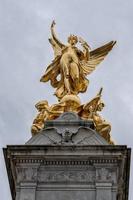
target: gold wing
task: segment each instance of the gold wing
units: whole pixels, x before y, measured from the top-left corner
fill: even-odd
[[[90,101],[89,102],[78,107],[77,112],[80,117],[81,115],[81,117],[86,115],[87,116],[90,118],[92,113],[95,113],[96,111],[97,106],[100,99],[100,96],[97,96]]]
[[[60,56],[57,56],[47,68],[44,75],[41,77],[40,82],[46,82],[50,80],[51,81],[51,85],[55,88],[57,87],[60,81],[57,80],[57,77],[60,73],[59,63],[60,61]]]
[[[89,113],[92,112],[96,112],[97,111],[97,107],[99,102],[101,98],[103,88],[100,88],[100,89],[97,95],[91,100],[85,104],[84,104],[80,106],[79,106],[77,110],[78,114],[82,116],[82,113],[85,112]]]
[[[91,106],[92,109],[92,112],[94,112],[96,107],[97,107],[97,105],[101,97],[99,96],[101,95],[98,95],[90,101],[88,103],[84,104],[83,108],[85,111],[89,111]]]
[[[96,49],[90,52],[90,56],[88,61],[84,60],[80,61],[80,65],[82,70],[85,75],[87,75],[94,71],[97,65],[101,63],[101,62],[111,50],[116,43],[116,41],[112,41],[104,45],[103,46]]]
[[[102,87],[101,87],[97,95],[95,96],[97,97],[95,97],[90,101],[85,104],[84,103],[83,109],[87,111],[88,110],[89,110],[91,106],[93,112],[96,112],[97,111],[97,107],[99,102],[100,101],[103,89]]]

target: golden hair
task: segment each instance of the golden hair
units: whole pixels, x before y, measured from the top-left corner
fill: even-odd
[[[74,35],[70,35],[68,38],[68,42],[70,42],[71,39],[75,39],[76,43],[78,42],[78,37]]]

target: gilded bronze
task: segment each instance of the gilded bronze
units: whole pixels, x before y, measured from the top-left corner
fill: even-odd
[[[103,46],[93,50],[91,50],[90,46],[81,38],[74,35],[70,35],[68,38],[68,44],[66,45],[60,42],[60,41],[57,37],[54,30],[55,23],[54,20],[51,26],[51,37],[49,40],[53,48],[55,57],[51,64],[48,66],[44,74],[39,81],[44,82],[50,81],[52,86],[56,89],[55,94],[58,98],[59,100],[68,94],[72,94],[76,95],[81,92],[83,92],[82,93],[86,91],[89,83],[89,80],[85,77],[88,75],[92,73],[95,69],[97,65],[101,63],[101,62],[110,51],[113,47],[116,42],[112,41],[108,43]],[[80,46],[81,45],[82,49],[77,48],[76,45],[79,41]],[[60,79],[58,79],[59,74],[60,75]]]
[[[38,102],[35,106],[39,112],[37,116],[34,120],[31,129],[32,135],[38,134],[44,127],[46,120],[51,120],[55,119],[60,116],[63,112],[68,112],[70,111],[75,112],[83,119],[88,120],[92,120],[94,124],[95,130],[111,144],[113,144],[110,134],[111,129],[111,125],[98,114],[101,112],[104,106],[102,99],[101,101],[102,87],[98,94],[91,100],[85,104],[81,104],[80,99],[78,96],[79,93],[84,93],[87,89],[89,82],[87,75],[91,74],[111,50],[116,42],[112,41],[96,49],[92,50],[89,44],[80,37],[71,34],[68,38],[68,44],[63,44],[57,37],[54,29],[55,25],[54,20],[51,25],[51,37],[49,41],[54,51],[54,59],[50,65],[47,68],[44,74],[39,81],[46,82],[50,81],[51,85],[56,89],[55,94],[58,100],[58,103],[50,106],[46,100]],[[80,44],[81,48],[77,47],[76,44]]]
[[[60,116],[64,111],[65,105],[65,103],[52,104],[54,105],[50,106],[48,103],[48,101],[44,100],[40,101],[34,106],[37,108],[37,109],[39,113],[38,114],[34,120],[31,128],[32,135],[35,135],[44,128],[45,122],[47,120],[53,120]]]

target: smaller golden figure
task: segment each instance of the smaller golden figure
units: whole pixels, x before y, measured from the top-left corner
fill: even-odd
[[[101,112],[105,105],[103,101],[101,99],[102,87],[99,92],[92,100],[85,104],[80,106],[78,109],[78,114],[81,118],[89,120],[92,120],[94,123],[95,129],[105,140],[111,144],[113,144],[113,142],[112,142],[110,134],[111,130],[111,125],[99,115],[99,112]]]
[[[55,119],[60,116],[60,114],[64,113],[65,103],[54,104],[51,106],[49,106],[47,101],[45,100],[41,101],[39,101],[35,106],[37,109],[39,113],[34,120],[31,128],[32,135],[35,135],[44,128],[45,124],[46,119],[47,120],[51,120]]]
[[[35,106],[37,109],[39,113],[34,120],[31,128],[32,135],[36,135],[38,132],[44,128],[44,123],[45,121],[48,117],[48,113],[49,107],[48,102],[44,100],[45,101],[42,101],[38,102]]]

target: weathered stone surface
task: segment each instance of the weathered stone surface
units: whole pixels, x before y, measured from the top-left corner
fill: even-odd
[[[84,145],[108,145],[108,142],[102,137],[94,130],[94,125],[92,121],[87,121],[80,119],[78,115],[72,112],[65,112],[67,113],[63,113],[58,119],[51,121],[46,121],[44,130],[42,131],[37,135],[31,138],[26,144],[29,145],[48,145],[59,144],[63,145],[64,144],[71,145],[75,145],[79,144]]]
[[[45,125],[45,129],[36,136],[31,138],[25,145],[16,145],[8,146],[4,150],[5,159],[6,163],[9,181],[13,200],[81,200],[128,200],[128,187],[129,179],[130,157],[130,149],[124,146],[109,145],[99,134],[94,131],[93,122],[81,120],[76,114],[68,112],[62,115],[57,120],[51,121],[47,121]]]
[[[111,200],[128,200],[129,165],[130,167],[130,150],[126,146],[98,145],[97,146],[91,145],[84,146],[80,145],[66,145],[50,145],[52,146],[44,145],[22,145],[18,146],[8,146],[4,151],[9,179],[13,199],[22,200],[28,199],[29,200],[47,200],[51,199],[56,200],[63,200],[69,197],[69,199],[74,200],[80,199],[102,200],[106,199]]]

